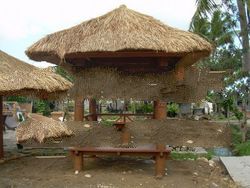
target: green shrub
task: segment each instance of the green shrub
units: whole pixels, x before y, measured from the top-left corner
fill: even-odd
[[[37,113],[41,113],[45,116],[49,116],[51,112],[50,105],[50,103],[48,101],[44,100],[38,100],[34,102],[34,111]]]
[[[167,107],[167,115],[170,117],[174,117],[178,114],[179,110],[179,105],[175,103],[170,103],[172,104],[168,104]]]
[[[247,142],[239,144],[236,145],[233,151],[234,154],[238,156],[249,156],[250,154],[250,141],[247,141]]]
[[[233,145],[236,145],[241,143],[242,138],[242,134],[240,130],[239,126],[235,125],[232,125],[231,128],[232,141]]]
[[[131,103],[128,108],[130,112],[131,110],[133,113],[133,109],[135,109],[135,112],[138,113],[152,113],[153,111],[153,104],[151,103]]]

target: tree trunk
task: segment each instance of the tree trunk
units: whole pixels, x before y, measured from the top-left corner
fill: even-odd
[[[4,156],[3,143],[3,125],[4,127],[3,122],[4,124],[3,119],[3,98],[4,97],[0,96],[0,158],[1,160]]]
[[[250,59],[249,42],[248,30],[247,23],[247,16],[245,6],[245,0],[237,0],[237,4],[240,18],[241,36],[242,38],[243,56],[242,62],[243,64],[242,70],[245,72],[250,72]],[[249,0],[247,0],[248,2],[248,6],[249,4]]]
[[[241,125],[242,137],[242,142],[246,142],[247,127],[247,113],[246,109],[247,111],[246,107],[247,103],[246,105],[246,101],[247,100],[243,99],[243,105],[242,103],[243,107],[242,110],[244,114],[243,119],[243,121]]]

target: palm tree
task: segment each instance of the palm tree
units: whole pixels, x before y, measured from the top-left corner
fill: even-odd
[[[250,50],[249,43],[250,23],[249,13],[250,11],[250,0],[237,0],[237,4],[239,17],[240,25],[240,33],[242,41],[243,58],[242,59],[242,70],[245,72],[250,72]],[[190,24],[190,30],[194,30],[195,25],[200,22],[204,19],[208,18],[209,15],[213,15],[214,11],[218,10],[218,8],[222,7],[226,4],[233,4],[232,0],[222,0],[222,4],[218,4],[213,0],[196,0],[197,9],[196,10]]]
[[[223,45],[228,39],[233,40],[230,36],[230,32],[223,32],[223,27],[221,28],[223,21],[219,14],[219,9],[222,10],[226,7],[231,7],[236,4],[231,0],[222,0],[221,4],[216,4],[214,0],[196,0],[197,9],[192,19],[190,26],[190,30],[200,33],[205,35],[217,45]],[[250,72],[250,49],[249,44],[250,22],[250,18],[249,14],[250,8],[250,0],[237,0],[236,3],[237,8],[236,11],[239,16],[239,20],[240,24],[240,34],[238,37],[240,40],[242,47],[242,70],[243,74]],[[247,117],[245,115],[244,121],[242,126],[245,130]],[[211,18],[212,16],[211,25],[209,25],[207,20]],[[211,59],[213,60],[216,52],[215,50]],[[249,92],[247,92],[246,98],[249,99]],[[210,27],[210,28],[210,32],[204,31]],[[243,113],[244,111],[246,115],[246,109],[243,108]],[[245,139],[245,134],[243,130],[243,137]],[[239,32],[233,31],[237,34]]]

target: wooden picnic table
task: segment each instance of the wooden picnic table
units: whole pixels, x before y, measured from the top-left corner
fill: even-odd
[[[88,118],[94,115],[98,117],[107,116],[118,116],[117,120],[116,121],[116,122],[122,119],[124,120],[122,121],[126,123],[126,120],[131,121],[132,121],[134,120],[130,117],[133,116],[138,116],[153,117],[153,114],[151,113],[139,113],[141,114],[133,113],[99,113],[95,114],[89,114],[84,116],[88,121]]]
[[[73,158],[74,164],[74,169],[76,173],[77,173],[82,170],[84,163],[84,156],[88,155],[93,156],[98,156],[96,155],[104,156],[108,155],[109,156],[119,156],[117,157],[124,156],[146,156],[153,157],[155,160],[155,171],[156,177],[161,177],[165,175],[165,169],[166,161],[171,151],[169,148],[162,144],[157,144],[159,145],[147,145],[141,146],[134,148],[129,148],[101,147],[70,147],[68,148]]]

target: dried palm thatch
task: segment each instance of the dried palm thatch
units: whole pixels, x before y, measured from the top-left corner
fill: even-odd
[[[45,70],[37,68],[29,64],[23,62],[7,54],[0,50],[0,95],[8,96],[9,95],[28,95],[36,97],[45,98],[58,98],[58,96],[62,95],[67,93],[67,91],[72,85],[70,82],[58,75],[47,69]]]
[[[150,100],[163,100],[181,102],[196,102],[202,99],[206,96],[208,90],[213,89],[221,89],[223,86],[222,81],[224,74],[215,74],[211,75],[208,70],[201,70],[194,67],[190,67],[186,69],[184,79],[181,83],[176,80],[174,71],[162,74],[139,74],[133,75],[120,72],[115,69],[107,68],[93,68],[85,69],[76,74],[76,79],[74,85],[69,92],[72,97],[79,97],[84,96],[90,98],[123,99]]]
[[[55,138],[60,138],[73,135],[72,131],[67,128],[63,123],[41,115],[33,114],[29,114],[27,120],[26,120],[19,125],[16,130],[16,137],[18,142],[20,143],[32,139],[40,143],[44,142],[46,139]]]
[[[169,89],[166,90],[166,88],[162,89],[162,96],[170,101],[174,101],[180,103],[187,103],[198,102],[205,98],[207,95],[207,91],[212,90],[217,91],[223,89],[224,86],[223,81],[225,74],[225,72],[212,72],[205,69],[199,69],[195,67],[189,67],[185,72],[185,78],[182,83],[177,83],[172,91],[169,92]]]
[[[87,54],[93,52],[97,52],[101,54],[103,52],[131,51],[144,51],[163,52],[167,54],[178,55],[185,55],[190,53],[194,54],[203,52],[203,57],[209,55],[213,48],[211,44],[199,36],[193,33],[177,29],[166,25],[150,16],[145,15],[129,9],[123,5],[118,8],[102,16],[82,23],[71,28],[60,31],[46,36],[31,46],[25,53],[32,59],[38,61],[46,61],[58,64],[63,63],[66,56],[72,54]]]

